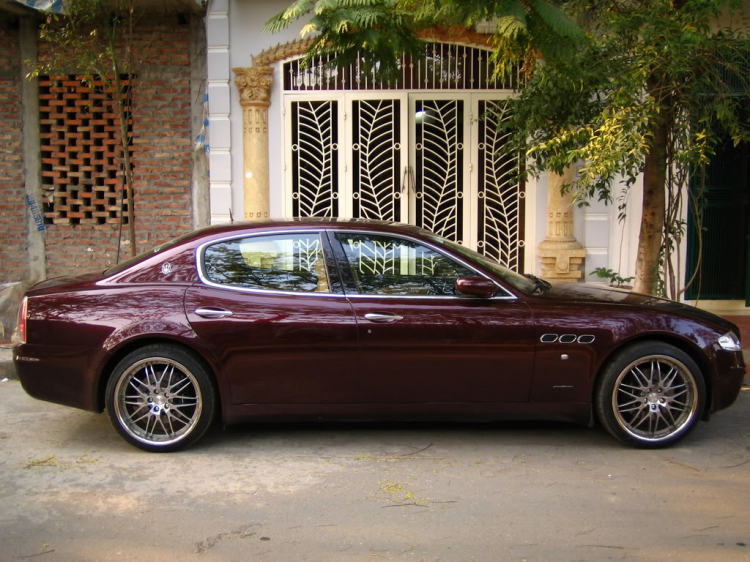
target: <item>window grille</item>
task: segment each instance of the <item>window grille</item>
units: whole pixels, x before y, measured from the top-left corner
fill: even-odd
[[[476,47],[444,43],[432,43],[427,46],[425,57],[414,61],[410,55],[404,55],[399,63],[401,72],[395,83],[387,83],[375,78],[375,68],[367,73],[362,55],[350,66],[338,68],[331,57],[316,57],[308,67],[302,68],[302,58],[284,63],[284,90],[290,91],[363,90],[390,90],[394,89],[417,90],[476,90],[517,89],[519,82],[519,70],[515,70],[510,77],[499,79],[495,74],[496,66],[491,57],[491,51]]]
[[[71,74],[67,75],[40,76],[39,82],[42,172],[42,184],[44,195],[44,215],[46,224],[87,225],[118,224],[127,222],[127,199],[122,198],[125,183],[120,142],[120,125],[114,96],[103,79]],[[123,77],[125,109],[128,120],[128,135],[132,134],[132,121],[127,91],[129,84],[127,77]]]

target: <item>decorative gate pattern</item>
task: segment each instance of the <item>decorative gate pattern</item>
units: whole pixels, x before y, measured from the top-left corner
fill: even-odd
[[[453,241],[460,242],[463,229],[463,187],[464,131],[463,126],[464,104],[463,100],[416,100],[416,225]]]
[[[523,265],[524,244],[522,240],[525,190],[516,175],[520,164],[519,156],[502,154],[502,150],[511,133],[498,131],[498,123],[509,120],[510,116],[507,101],[491,101],[479,100],[478,141],[478,174],[479,180],[477,225],[478,231],[478,251],[515,271],[520,271]]]
[[[384,100],[355,100],[352,104],[353,120],[352,124],[353,206],[353,218],[361,218],[396,221],[401,221],[399,199],[401,195],[399,183],[399,172],[401,168],[399,119],[401,108],[400,100]]]
[[[338,194],[338,124],[337,114],[338,101],[292,101],[292,181],[293,217],[339,217]]]

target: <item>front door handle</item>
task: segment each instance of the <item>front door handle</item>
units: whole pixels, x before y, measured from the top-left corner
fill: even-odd
[[[231,316],[232,312],[224,309],[211,307],[207,307],[203,308],[199,308],[194,311],[196,315],[206,318],[217,319]]]
[[[364,317],[368,320],[372,322],[379,323],[389,323],[401,320],[404,318],[398,315],[387,313],[380,313],[374,312],[372,313],[367,313]]]

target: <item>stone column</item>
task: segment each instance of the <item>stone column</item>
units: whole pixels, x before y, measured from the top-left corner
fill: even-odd
[[[270,104],[270,90],[273,80],[273,68],[269,65],[261,65],[248,68],[234,68],[235,82],[239,90],[243,117],[244,220],[260,220],[269,218],[269,193],[268,108]]]
[[[581,279],[583,272],[579,269],[586,255],[586,251],[574,237],[574,207],[571,193],[561,194],[561,187],[565,184],[571,184],[574,178],[574,167],[569,167],[562,176],[550,172],[549,179],[547,212],[548,220],[547,237],[539,244],[539,254],[542,264],[541,276],[552,283],[574,282]]]

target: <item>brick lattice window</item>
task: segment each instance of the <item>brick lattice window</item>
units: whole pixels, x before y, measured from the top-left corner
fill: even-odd
[[[40,93],[42,177],[45,222],[49,224],[82,225],[118,224],[127,221],[127,199],[123,197],[124,180],[120,142],[120,125],[113,96],[103,80],[77,75],[40,76],[39,83]],[[126,90],[130,85],[124,77],[123,84]],[[132,119],[129,119],[129,135],[132,130]],[[126,113],[130,117],[130,106],[126,105]],[[126,92],[124,98],[128,104],[129,97]]]

